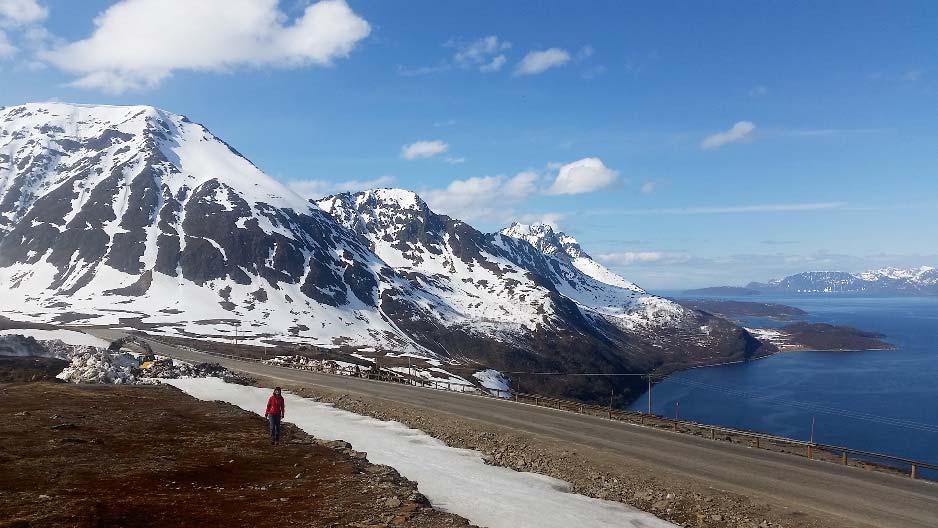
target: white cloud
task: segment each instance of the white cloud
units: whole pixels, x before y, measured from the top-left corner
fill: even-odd
[[[519,217],[518,221],[525,224],[537,224],[537,223],[549,225],[556,230],[560,230],[560,221],[564,219],[567,215],[563,213],[548,212],[546,213],[536,213],[524,214]]]
[[[445,188],[425,190],[419,193],[435,211],[467,221],[483,219],[506,222],[514,215],[510,208],[537,192],[538,174],[526,170],[510,178],[499,176],[476,177],[450,182]]]
[[[551,48],[546,50],[530,52],[520,61],[515,70],[515,75],[533,75],[542,73],[547,70],[556,67],[562,66],[571,60],[570,53],[565,50],[558,48]]]
[[[119,93],[127,90],[153,87],[179,70],[208,71],[228,71],[234,68],[270,66],[292,68],[314,65],[331,65],[335,59],[347,57],[358,42],[368,36],[371,30],[369,23],[352,11],[344,0],[322,0],[307,6],[302,14],[289,24],[274,0],[120,0],[95,18],[95,29],[90,37],[58,47],[39,56],[64,70],[81,75],[74,85]]]
[[[650,194],[654,192],[657,188],[659,182],[652,180],[648,180],[643,183],[640,188],[640,191],[645,194]]]
[[[0,24],[7,25],[23,25],[34,24],[43,21],[48,15],[48,10],[35,0],[0,0]]]
[[[428,158],[447,151],[450,148],[448,144],[440,140],[421,140],[410,144],[404,145],[401,149],[401,157],[405,159],[410,160],[421,158]]]
[[[474,68],[485,73],[499,71],[508,59],[502,52],[511,48],[511,43],[501,40],[496,36],[490,35],[468,43],[453,41],[448,42],[447,46],[455,47],[457,50],[453,57],[453,62],[463,68]]]
[[[13,55],[17,52],[17,48],[11,44],[5,33],[0,29],[0,58],[8,57]]]
[[[404,77],[414,77],[428,75],[449,70],[451,66],[447,63],[444,62],[434,66],[425,66],[413,68],[405,67],[401,65],[397,65],[398,74]]]
[[[597,259],[606,264],[618,266],[625,266],[638,264],[659,263],[666,263],[673,264],[687,261],[690,257],[683,253],[666,252],[656,251],[626,251],[620,252],[601,254],[597,255]]]
[[[583,158],[560,167],[556,178],[548,190],[548,194],[578,194],[590,192],[603,188],[613,183],[618,176],[618,172],[605,166],[599,158]]]
[[[706,137],[701,143],[701,148],[706,150],[718,148],[727,144],[742,140],[750,135],[756,128],[752,122],[746,121],[739,121],[733,125],[730,129],[725,131],[716,133]]]
[[[749,94],[750,97],[760,97],[766,95],[768,92],[768,88],[763,85],[757,85],[750,89]]]
[[[485,73],[489,73],[499,71],[504,65],[507,61],[507,57],[504,55],[498,55],[489,62],[479,67],[479,71]]]
[[[462,164],[466,161],[466,157],[454,157],[450,156],[450,157],[443,158],[445,162],[452,165]]]
[[[363,190],[390,186],[394,181],[393,176],[383,176],[369,180],[351,180],[339,182],[318,179],[302,180],[295,180],[287,183],[288,187],[301,196],[305,198],[312,199],[320,198],[329,195],[344,192],[354,192]]]

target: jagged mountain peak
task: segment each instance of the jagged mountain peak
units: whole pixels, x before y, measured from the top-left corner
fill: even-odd
[[[585,274],[603,283],[641,293],[646,293],[643,289],[595,261],[589,254],[585,252],[575,238],[555,229],[551,225],[544,223],[524,224],[516,222],[499,232],[503,235],[526,241],[543,254],[568,262]]]
[[[560,258],[577,258],[581,257],[591,259],[590,255],[585,252],[575,238],[561,231],[557,230],[549,224],[539,222],[528,224],[513,222],[510,226],[500,231],[504,235],[525,240],[543,253]]]

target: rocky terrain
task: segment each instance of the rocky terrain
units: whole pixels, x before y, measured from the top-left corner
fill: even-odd
[[[123,327],[178,339],[198,339],[258,347],[289,346],[376,358],[416,357],[468,379],[483,371],[666,372],[688,366],[746,359],[775,351],[735,324],[652,295],[595,262],[572,238],[542,225],[514,225],[498,233],[483,233],[462,221],[434,213],[416,194],[394,188],[339,195],[311,204],[270,177],[209,130],[183,116],[146,106],[121,107],[42,103],[0,109],[0,291],[9,294],[1,315],[19,322]],[[569,382],[554,379],[532,380],[530,390],[597,401],[611,390],[629,396],[642,388],[624,378]]]
[[[287,424],[281,446],[270,446],[263,418],[226,404],[200,402],[168,386],[130,386],[33,383],[0,385],[0,437],[28,440],[0,444],[0,526],[10,528],[130,526],[154,527],[252,526],[256,527],[317,526],[379,527],[384,526],[438,527],[470,526],[465,520],[433,509],[416,489],[416,484],[401,477],[393,468],[369,464],[364,453],[355,452],[344,442],[322,443]]]

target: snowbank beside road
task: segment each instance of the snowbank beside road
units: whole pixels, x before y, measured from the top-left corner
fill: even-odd
[[[59,340],[66,344],[76,346],[90,346],[100,348],[107,348],[110,343],[99,338],[81,332],[69,330],[50,330],[28,329],[10,329],[6,330],[0,330],[0,336],[5,335],[18,335],[35,338],[38,341],[48,341]]]
[[[382,421],[362,416],[286,393],[286,421],[292,422],[308,433],[325,440],[346,440],[357,450],[367,452],[369,461],[394,467],[405,477],[418,482],[420,492],[427,496],[436,507],[461,516],[480,526],[494,528],[513,528],[519,526],[536,526],[546,528],[618,528],[622,527],[649,528],[674,528],[672,524],[619,503],[599,500],[571,493],[569,483],[540,475],[519,472],[485,464],[477,451],[447,447],[443,442],[396,422]],[[201,400],[221,400],[259,414],[263,413],[269,389],[227,384],[217,379],[180,379],[164,381]]]

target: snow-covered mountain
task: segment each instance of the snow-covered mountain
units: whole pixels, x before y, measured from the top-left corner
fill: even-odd
[[[773,292],[812,294],[839,293],[866,295],[938,295],[938,269],[927,265],[916,268],[903,269],[899,268],[884,268],[855,274],[844,272],[806,272],[788,276],[782,279],[773,280],[766,283],[751,282],[747,287],[762,291]]]
[[[329,217],[268,176],[201,125],[152,107],[112,107],[47,103],[12,107],[0,110],[0,290],[9,293],[2,309],[6,316],[40,321],[97,324],[139,323],[152,330],[188,336],[230,336],[234,320],[242,323],[241,334],[277,340],[311,342],[326,346],[344,344],[408,348],[415,346],[380,310],[377,300],[383,289],[394,285],[393,271]]]
[[[414,193],[398,189],[380,189],[329,196],[315,202],[344,226],[359,235],[379,257],[412,282],[413,286],[440,299],[433,309],[445,315],[446,335],[424,335],[420,342],[449,341],[448,352],[476,357],[479,337],[486,337],[513,351],[501,353],[518,359],[517,371],[525,365],[545,363],[561,371],[584,367],[605,354],[605,361],[594,368],[654,368],[667,364],[678,364],[706,357],[738,357],[755,352],[750,337],[725,321],[650,294],[593,261],[572,238],[543,226],[513,226],[498,233],[484,234],[465,223],[434,212]],[[464,340],[450,340],[457,328]],[[568,341],[557,336],[580,336]],[[542,342],[547,335],[554,343]]]
[[[639,372],[751,357],[761,346],[745,331],[725,321],[654,296],[593,261],[572,238],[543,226],[513,226],[500,233],[483,234],[464,222],[434,213],[414,192],[384,188],[307,202],[267,175],[207,129],[180,116],[150,107],[117,107],[43,103],[0,109],[0,292],[6,294],[0,316],[38,322],[127,326],[170,336],[230,340],[237,329],[241,339],[256,344],[301,344],[350,352],[411,353],[466,368],[466,375],[481,368],[515,371]],[[631,379],[554,379],[523,379],[524,387],[589,398],[634,388]]]

